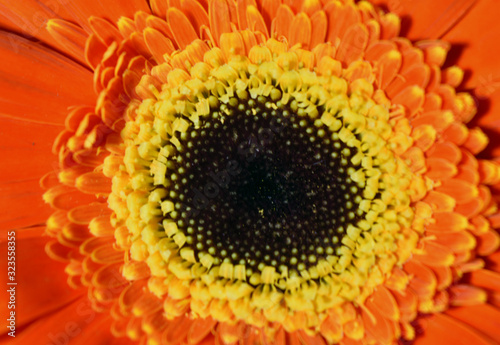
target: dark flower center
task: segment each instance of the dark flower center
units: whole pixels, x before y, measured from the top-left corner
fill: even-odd
[[[199,127],[192,126],[178,138],[182,145],[176,154],[175,172],[168,175],[174,193],[170,193],[170,199],[175,205],[175,211],[165,216],[174,220],[187,238],[187,242],[197,253],[206,252],[220,260],[261,269],[263,265],[281,266],[303,269],[315,264],[319,259],[335,253],[349,224],[356,224],[362,214],[357,205],[361,199],[361,189],[349,177],[350,159],[356,152],[344,144],[320,121],[312,119],[306,114],[300,115],[293,112],[290,107],[276,106],[266,97],[238,103],[233,106],[223,105],[202,121]]]

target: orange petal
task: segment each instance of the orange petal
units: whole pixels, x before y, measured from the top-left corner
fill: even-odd
[[[307,49],[309,45],[311,39],[311,35],[312,29],[311,21],[308,16],[304,13],[300,13],[293,19],[290,25],[288,36],[290,44],[290,46],[294,46],[296,44],[301,44],[301,47]]]
[[[471,199],[468,203],[458,205],[455,211],[463,215],[468,218],[471,218],[479,214],[491,201],[491,192],[487,187],[483,186],[478,186],[479,193],[479,197]]]
[[[388,96],[391,98],[408,86],[417,86],[421,88],[425,89],[429,80],[430,72],[429,67],[423,64],[416,64],[418,65],[413,65],[410,69],[402,73],[401,78],[396,79],[388,86],[386,91]]]
[[[500,165],[495,162],[484,160],[478,160],[478,165],[481,182],[485,184],[496,184],[500,182]]]
[[[424,124],[431,125],[435,130],[439,131],[443,131],[450,126],[453,121],[453,113],[449,111],[432,111],[423,113],[417,117],[412,122],[412,126],[416,126]]]
[[[222,33],[231,32],[231,17],[229,5],[226,0],[214,0],[209,2],[209,17],[210,27],[213,33],[214,38],[217,44],[219,43],[219,39]]]
[[[454,164],[458,164],[462,157],[462,153],[460,149],[454,144],[450,142],[445,142],[441,143],[437,143],[429,150],[428,155],[431,157],[443,158],[448,160]]]
[[[421,110],[423,106],[425,97],[425,93],[423,89],[417,86],[409,86],[404,89],[395,95],[392,99],[393,103],[398,103],[404,105],[410,112],[410,117],[417,113],[417,111]],[[418,122],[418,118],[415,125],[420,124],[425,122]]]
[[[85,294],[84,290],[72,290],[66,285],[67,276],[63,273],[65,265],[48,257],[44,250],[45,245],[50,239],[46,237],[37,236],[23,239],[22,230],[16,230],[16,270],[15,281],[19,284],[15,286],[16,294],[16,309],[24,312],[16,312],[16,327],[20,328],[35,320],[61,308],[76,298]],[[0,276],[0,281],[5,288],[1,293],[2,299],[5,303],[0,307],[3,315],[9,315],[8,303],[9,297],[7,292],[8,274]],[[3,241],[0,245],[0,250],[7,254],[8,241]],[[2,260],[1,267],[7,273],[7,260]],[[2,327],[6,323],[5,318],[2,322]]]
[[[324,11],[317,11],[311,18],[312,29],[310,47],[312,49],[318,45],[325,42],[328,24],[326,15]]]
[[[400,18],[394,14],[392,13],[388,13],[380,18],[381,30],[381,38],[384,39],[391,39],[396,37],[399,35],[401,26]]]
[[[467,148],[471,153],[476,154],[482,151],[487,146],[488,142],[488,138],[481,129],[477,128],[472,128],[474,129],[469,129],[469,135],[464,144],[463,144],[465,148]]]
[[[429,298],[433,294],[437,284],[436,278],[433,272],[427,267],[419,262],[415,260],[411,260],[404,265],[404,270],[411,275],[414,275],[410,282],[410,286],[415,293],[422,299]]]
[[[168,6],[168,2],[161,0],[151,0],[149,1],[153,14],[154,14],[159,17],[165,19],[165,15],[167,11]]]
[[[290,30],[290,25],[294,18],[294,14],[290,7],[285,5],[280,5],[277,10],[276,17],[273,21],[272,30],[272,35],[278,39],[282,36],[287,36]]]
[[[362,310],[362,316],[363,322],[365,326],[366,332],[378,342],[376,343],[384,344],[388,344],[392,339],[393,335],[393,331],[391,328],[391,322],[383,317],[375,307],[366,310]]]
[[[416,316],[418,304],[418,298],[416,294],[410,289],[403,293],[396,291],[391,291],[399,307],[401,315],[401,319],[405,321],[413,321],[414,317]]]
[[[482,256],[486,256],[491,254],[499,248],[500,244],[500,236],[495,230],[490,230],[483,234],[478,235],[477,238],[478,243],[476,249],[477,253]]]
[[[185,0],[181,2],[181,9],[183,13],[185,13],[188,18],[193,26],[193,27],[199,34],[201,26],[209,26],[209,20],[207,12],[200,2],[195,0]]]
[[[14,35],[0,32],[0,54],[3,60],[0,66],[0,88],[4,91],[0,103],[2,113],[8,116],[44,123],[57,124],[62,124],[68,112],[68,107],[78,104],[92,103],[95,97],[92,85],[92,73],[75,62],[45,47]]]
[[[431,157],[426,160],[426,164],[428,169],[426,175],[428,177],[434,180],[441,180],[448,179],[456,175],[457,171],[457,166],[448,161],[442,158],[435,158]]]
[[[411,20],[403,21],[403,27],[410,39],[438,38],[452,28],[468,11],[474,2],[473,0],[458,1],[454,0],[444,0],[436,3],[431,0],[424,0],[416,2],[409,0],[403,0],[394,2],[383,0],[373,0],[377,4],[388,4],[388,9],[403,18],[411,18]]]
[[[424,53],[424,61],[429,65],[433,67],[436,66],[442,66],[446,59],[447,53],[450,48],[450,44],[447,42],[439,40],[425,40],[415,43],[416,47],[420,48]],[[441,85],[440,88],[444,88],[452,90],[454,89],[447,85]]]
[[[65,20],[52,19],[47,22],[47,30],[58,43],[64,47],[64,51],[70,54],[76,60],[85,65],[85,51],[86,39],[88,38],[88,34],[81,28]]]
[[[419,249],[417,253],[413,256],[415,259],[428,266],[449,266],[454,262],[454,257],[452,251],[448,248],[437,243],[429,241],[423,242],[423,248]]]
[[[106,19],[113,23],[117,22],[120,17],[124,17],[133,18],[135,13],[142,11],[150,14],[150,10],[147,2],[139,0],[131,0],[120,4],[110,0],[105,0],[98,2],[91,2],[83,0],[76,0],[74,1],[68,1],[65,6],[69,13],[71,13],[72,17],[79,25],[85,29],[90,29],[88,18],[92,17],[92,16]]]
[[[250,28],[247,21],[247,7],[250,6],[256,6],[255,0],[240,0],[238,1],[237,2],[237,11],[238,25],[241,31],[242,30]]]
[[[72,15],[67,11],[67,7],[61,2],[53,2],[49,0],[25,0],[27,1],[12,3],[3,3],[1,12],[0,21],[2,28],[25,37],[32,37],[54,47],[60,47],[45,28],[45,24],[49,19],[68,20],[72,20]]]
[[[320,330],[322,334],[328,341],[333,343],[338,341],[338,340],[342,338],[342,325],[340,321],[335,315],[330,315],[322,322]]]
[[[454,210],[456,202],[452,197],[448,195],[443,193],[439,193],[435,191],[430,191],[423,200],[432,207],[434,211],[445,212],[450,212]]]
[[[454,122],[443,132],[443,137],[444,139],[453,143],[457,145],[461,145],[464,143],[468,136],[468,128],[463,124]]]
[[[126,338],[116,338],[111,334],[110,330],[112,319],[109,315],[95,312],[90,305],[86,297],[77,300],[54,313],[38,320],[27,328],[16,340],[21,344],[37,344],[35,343],[51,344],[68,343],[72,345],[100,344],[115,345],[132,345],[136,343]]]
[[[323,337],[319,335],[315,335],[311,336],[307,334],[303,331],[299,331],[298,333],[298,337],[302,344],[315,345],[326,345],[326,343]]]
[[[77,189],[76,188],[64,185],[59,185],[50,189],[44,194],[43,199],[46,202],[50,204],[52,208],[63,210],[69,210],[76,206],[85,205],[93,201],[97,201],[94,195],[86,195]]]
[[[448,315],[481,332],[497,342],[500,342],[500,329],[499,325],[500,315],[500,310],[488,304],[481,304],[483,305],[455,308],[451,308],[445,313]]]
[[[347,65],[354,61],[360,59],[364,52],[366,48],[368,41],[368,32],[366,28],[363,24],[357,23],[348,28],[343,39],[341,40],[340,45],[337,52],[337,59],[343,62]]]
[[[500,292],[500,274],[496,272],[485,269],[481,269],[470,273],[470,284],[486,289],[495,291]]]
[[[0,217],[0,227],[3,229],[15,229],[29,227],[35,224],[43,224],[53,211],[48,204],[43,203],[42,198],[43,192],[40,188],[38,178],[24,180],[18,181],[0,182],[0,206],[2,210]]]
[[[204,319],[200,318],[195,319],[191,325],[188,331],[187,338],[188,344],[197,344],[204,338],[213,331],[217,323],[218,322],[210,317]]]
[[[387,87],[396,76],[399,71],[401,66],[402,60],[401,54],[396,50],[391,50],[382,55],[375,63],[377,67],[377,81],[379,88],[384,89]]]
[[[245,46],[241,34],[237,32],[233,33],[224,33],[220,38],[220,47],[224,53],[227,60],[234,55],[245,55]]]
[[[169,24],[171,28],[176,42],[178,46],[182,49],[186,48],[190,43],[197,39],[198,39],[198,35],[189,21],[185,14],[179,10],[175,8],[170,8],[167,12],[167,19]]]
[[[485,302],[487,298],[486,292],[482,289],[477,287],[472,286],[463,284],[464,285],[454,285],[450,287],[449,291],[450,297],[450,301],[451,305],[456,306],[470,306],[480,304]]]
[[[73,222],[77,224],[83,224],[81,225],[89,224],[92,219],[109,214],[111,212],[108,208],[106,203],[92,203],[90,204],[81,206],[73,208],[68,214],[68,218]]]
[[[397,321],[399,318],[399,311],[397,303],[393,295],[389,291],[388,289],[383,286],[379,286],[374,292],[372,296],[373,304],[380,313],[385,317],[391,320]]]
[[[92,30],[97,36],[106,46],[110,46],[114,42],[119,42],[123,39],[122,35],[115,25],[106,20],[102,18],[92,16],[89,20],[89,23]]]
[[[470,78],[467,78],[465,87],[469,88],[474,87],[483,86],[487,87],[492,82],[500,76],[500,67],[496,58],[500,52],[500,46],[498,45],[496,37],[500,36],[500,26],[497,13],[500,13],[500,2],[493,0],[485,0],[481,1],[475,1],[475,4],[467,15],[443,38],[453,44],[458,44],[466,42],[467,46],[460,55],[459,66],[470,73]]]
[[[436,277],[437,280],[437,284],[436,289],[439,291],[449,287],[452,282],[453,278],[453,274],[449,266],[433,266],[431,267],[430,267]]]
[[[414,342],[415,345],[434,344],[459,344],[490,345],[494,345],[494,343],[472,328],[461,322],[449,316],[439,313],[437,313],[427,318],[423,318],[420,323],[422,327],[424,336],[417,337]]]
[[[434,214],[434,221],[427,226],[426,230],[429,231],[441,233],[454,232],[462,231],[466,229],[468,225],[468,221],[466,217],[458,213],[452,212],[438,212]]]
[[[150,50],[156,61],[159,64],[163,63],[165,60],[163,56],[166,54],[172,54],[175,50],[175,48],[170,39],[169,39],[157,30],[150,28],[146,28],[144,31],[144,36],[145,42],[149,50]]]
[[[459,231],[461,232],[439,233],[435,233],[434,236],[436,236],[436,242],[443,246],[444,246],[456,253],[463,252],[473,249],[476,245],[476,241],[474,237],[469,233],[465,231]]]
[[[328,26],[327,41],[335,43],[337,38],[343,39],[344,36],[348,29],[353,25],[360,22],[360,16],[358,12],[355,8],[353,4],[348,4],[344,5],[336,2],[331,2],[326,5],[324,9],[327,15],[329,24]]]
[[[81,191],[85,193],[92,194],[107,194],[111,192],[111,181],[100,172],[91,172],[82,175],[76,179],[76,187]]]
[[[443,182],[442,181],[442,185],[436,188],[436,191],[444,193],[456,199],[457,203],[465,203],[478,196],[479,193],[477,187],[469,183],[462,180],[455,179],[451,179]]]
[[[263,34],[265,39],[269,39],[269,33],[264,19],[262,15],[255,6],[249,6],[247,9],[247,14],[246,12],[247,20],[248,24],[251,30],[255,32],[259,32]]]

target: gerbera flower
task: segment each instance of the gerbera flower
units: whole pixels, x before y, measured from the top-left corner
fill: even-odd
[[[343,344],[445,343],[500,344],[499,312],[500,274],[498,194],[500,167],[496,161],[498,147],[487,143],[498,131],[498,47],[493,45],[500,29],[496,19],[496,1],[387,2],[246,0],[94,2],[68,2],[60,0],[2,5],[0,44],[2,59],[2,194],[3,250],[8,257],[3,278],[8,289],[2,313],[4,340],[27,344],[200,344],[266,343]]]

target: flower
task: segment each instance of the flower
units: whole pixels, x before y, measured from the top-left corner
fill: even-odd
[[[25,327],[16,339],[21,343],[52,342],[151,343],[275,342],[387,344],[399,342],[462,342],[484,344],[500,341],[494,320],[498,320],[498,215],[496,191],[500,175],[495,146],[481,156],[489,141],[482,129],[497,131],[495,112],[473,119],[477,111],[474,97],[461,89],[464,71],[446,62],[447,53],[454,47],[439,37],[449,37],[452,44],[486,12],[488,2],[442,2],[443,11],[426,11],[427,3],[380,2],[392,12],[383,12],[369,2],[304,1],[300,2],[260,1],[186,0],[177,2],[139,1],[125,5],[71,2],[29,6],[13,5],[4,11],[22,31],[2,22],[9,31],[0,36],[5,59],[3,86],[7,128],[16,129],[3,135],[12,147],[7,163],[18,162],[21,167],[4,171],[13,195],[31,207],[7,206],[9,227],[7,249],[18,248],[17,304],[17,326]],[[481,102],[496,93],[495,60],[482,54],[485,67],[473,65],[466,85]],[[24,25],[26,16],[38,6],[44,27]],[[28,139],[45,154],[31,158],[21,154]],[[466,68],[479,59],[467,49],[457,63]],[[33,187],[40,179],[44,200],[52,209],[43,208]],[[427,39],[413,42],[399,36],[402,23],[410,38]],[[408,27],[403,17],[413,9],[415,24]],[[43,44],[16,35],[30,33]],[[51,142],[54,156],[48,157],[46,147]],[[481,44],[470,38],[467,42],[479,49]]]

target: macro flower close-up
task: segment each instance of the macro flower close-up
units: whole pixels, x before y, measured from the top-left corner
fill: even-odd
[[[0,237],[2,298],[0,344],[69,345],[176,345],[281,345],[500,344],[500,75],[500,3],[496,0],[136,0],[120,2],[109,0],[0,0]]]

